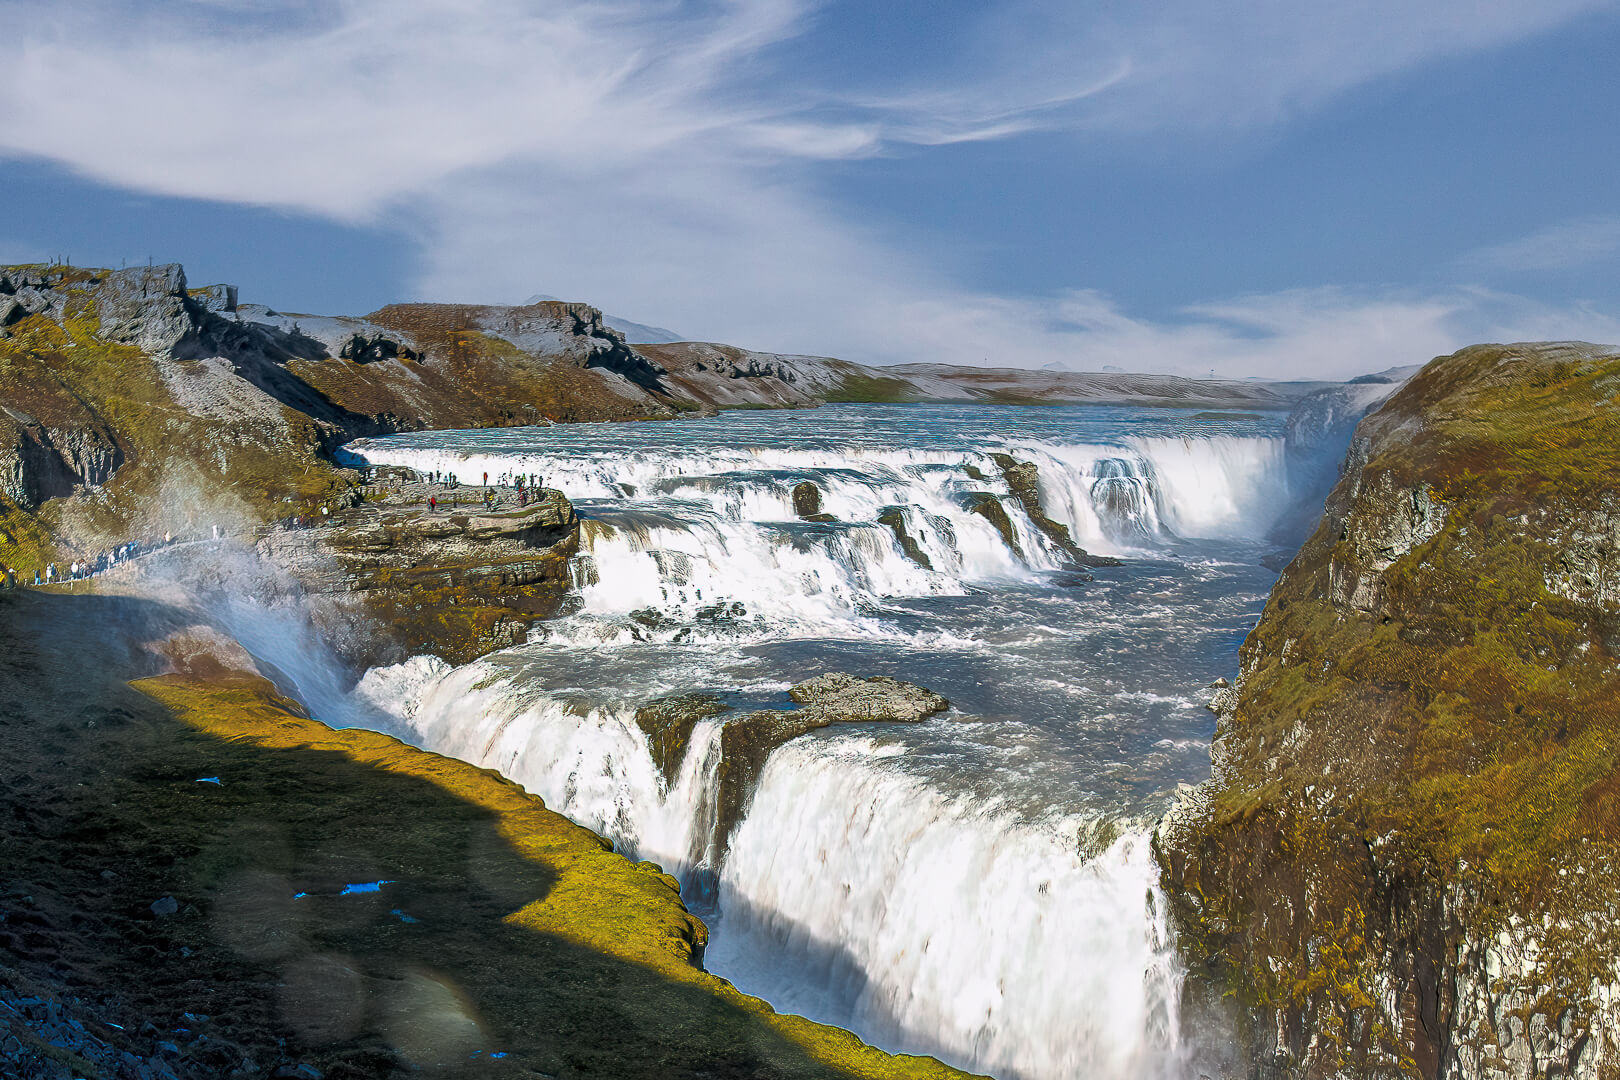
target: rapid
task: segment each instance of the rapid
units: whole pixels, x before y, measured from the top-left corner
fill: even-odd
[[[534,473],[572,499],[583,521],[573,613],[538,627],[530,642],[456,669],[430,656],[368,673],[353,693],[418,745],[497,769],[636,858],[652,859],[680,878],[688,903],[712,925],[704,966],[780,1008],[847,1027],[885,1049],[924,1053],[1005,1078],[1181,1076],[1186,1061],[1178,1015],[1181,975],[1147,834],[1181,786],[1207,778],[1212,727],[1205,686],[1235,667],[1235,649],[1259,614],[1273,579],[1265,534],[1290,503],[1280,416],[1204,417],[1186,410],[1091,407],[832,406],[805,412],[735,412],[683,422],[407,434],[349,444],[348,460],[479,478]],[[698,722],[675,770],[662,769],[635,712],[660,696],[703,690],[738,708],[786,707],[789,685],[831,669],[906,679],[945,694],[953,710],[919,725],[841,724],[785,742],[768,757],[741,822],[726,837],[716,822],[723,716]],[[1036,465],[1041,508],[1089,552],[1122,562],[1085,571],[1072,565],[1014,495],[995,454]],[[805,484],[815,485],[817,520],[803,520]]]

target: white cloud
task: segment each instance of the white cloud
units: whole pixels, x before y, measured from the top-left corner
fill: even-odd
[[[772,351],[803,351],[872,362],[932,362],[1098,370],[1110,364],[1130,370],[1282,378],[1340,378],[1428,359],[1474,342],[1581,338],[1601,342],[1620,341],[1620,321],[1593,309],[1537,304],[1509,294],[1475,289],[1441,291],[1304,289],[1197,304],[1163,318],[1138,317],[1095,291],[1075,290],[1048,297],[1000,297],[963,289],[922,260],[885,244],[791,189],[768,189],[716,170],[665,170],[628,199],[623,189],[605,195],[551,174],[538,179],[547,196],[513,202],[510,187],[499,179],[463,190],[456,200],[422,213],[439,230],[423,238],[429,261],[417,285],[418,296],[458,300],[520,299],[550,281],[568,281],[567,294],[705,339]]]
[[[1620,216],[1598,216],[1546,226],[1520,238],[1473,252],[1457,260],[1462,268],[1490,271],[1530,272],[1572,269],[1606,260],[1620,253]]]
[[[1426,297],[1310,291],[1206,305],[1159,324],[1130,317],[1093,292],[1041,297],[986,297],[814,192],[814,162],[880,154],[897,144],[936,145],[1054,128],[1150,131],[1165,135],[1270,125],[1354,86],[1443,56],[1487,49],[1548,29],[1614,0],[1437,0],[1417,5],[1384,0],[1328,7],[1259,0],[1213,6],[1193,0],[1151,5],[1032,0],[996,5],[961,35],[960,54],[883,84],[824,86],[793,61],[792,46],[821,13],[815,0],[556,0],[298,0],[273,10],[232,0],[34,4],[0,0],[9,60],[0,70],[0,153],[46,159],[108,184],[149,192],[283,207],[400,227],[422,242],[421,296],[438,299],[518,299],[538,291],[576,296],[640,319],[754,347],[831,352],[869,360],[936,360],[1270,374],[1352,373],[1452,347],[1488,326],[1478,294]]]

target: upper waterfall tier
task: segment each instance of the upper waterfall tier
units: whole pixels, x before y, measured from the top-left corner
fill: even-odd
[[[586,520],[574,573],[588,619],[551,631],[610,640],[666,640],[882,633],[872,618],[886,599],[955,595],[996,582],[1028,581],[1077,567],[1077,556],[1160,557],[1201,539],[1259,539],[1288,505],[1287,473],[1276,421],[1200,422],[1179,413],[1134,411],[1127,426],[1116,409],[1053,409],[1020,416],[1016,439],[1002,409],[842,407],[767,417],[745,412],[679,425],[603,425],[466,432],[427,432],[354,442],[343,451],[349,461],[449,475],[471,486],[540,482],[568,493]],[[1009,481],[1026,464],[1034,467],[1034,488]]]

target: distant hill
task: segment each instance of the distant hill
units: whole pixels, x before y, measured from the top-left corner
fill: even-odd
[[[628,342],[637,344],[642,343],[662,344],[686,340],[684,336],[666,328],[644,324],[610,314],[603,313],[602,320],[605,326],[620,333]],[[541,302],[558,302],[559,298],[543,294],[536,294],[524,302],[530,305]]]

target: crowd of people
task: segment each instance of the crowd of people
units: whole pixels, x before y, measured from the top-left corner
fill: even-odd
[[[79,580],[95,576],[142,555],[175,543],[172,534],[166,533],[161,541],[131,541],[82,560],[74,560],[60,566],[54,561],[34,570],[30,582],[27,569],[20,572],[14,567],[6,566],[0,578],[0,586],[10,589],[32,586],[42,586]]]
[[[13,589],[31,586],[43,586],[93,577],[129,560],[174,543],[173,535],[167,532],[161,540],[131,541],[83,560],[74,560],[60,567],[54,561],[32,571],[32,580],[28,581],[28,570],[19,571],[9,565],[0,570],[0,588]],[[510,487],[515,489],[515,502],[525,508],[531,499],[537,498],[542,479],[537,473],[503,473],[496,478],[496,488],[491,488],[487,471],[483,476],[483,488],[480,500],[485,509],[494,509],[502,504],[498,488]],[[330,507],[322,505],[317,513],[292,515],[277,522],[283,528],[312,528],[332,521]],[[428,485],[448,487],[453,491],[460,489],[460,480],[455,473],[431,471],[419,475]],[[440,506],[437,496],[430,491],[426,502],[430,513],[436,513]],[[212,526],[212,539],[222,539],[221,528]],[[358,491],[354,496],[354,505],[358,505],[360,498]]]

